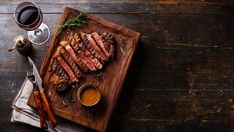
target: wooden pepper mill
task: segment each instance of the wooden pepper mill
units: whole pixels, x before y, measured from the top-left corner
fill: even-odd
[[[16,48],[19,53],[25,56],[27,56],[31,53],[32,47],[32,45],[28,39],[28,38],[22,35],[18,35],[20,36],[16,36],[14,40],[14,44],[12,48],[8,49],[9,53],[10,52]]]

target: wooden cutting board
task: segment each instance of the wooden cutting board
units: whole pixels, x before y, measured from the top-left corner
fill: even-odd
[[[50,46],[40,70],[41,77],[43,78],[43,86],[46,91],[47,97],[51,105],[52,109],[56,115],[93,129],[100,131],[105,131],[107,127],[110,120],[111,115],[117,101],[124,81],[136,47],[140,35],[139,33],[119,25],[110,22],[93,16],[91,15],[87,15],[87,24],[77,28],[70,31],[64,31],[57,35],[59,31],[59,26],[57,29],[50,44]],[[79,83],[77,87],[72,88],[65,93],[60,95],[55,92],[49,81],[50,77],[48,73],[49,65],[52,56],[58,46],[60,41],[71,32],[77,32],[81,31],[85,32],[90,33],[95,31],[100,32],[104,31],[112,33],[114,35],[116,42],[116,50],[114,58],[109,62],[104,67],[101,72],[89,74],[83,81]],[[78,102],[76,94],[80,86],[85,83],[91,83],[89,82],[96,84],[99,88],[102,95],[102,99],[99,105],[93,108],[87,108],[83,106]],[[62,23],[69,18],[74,18],[80,11],[67,7],[66,7],[61,18],[60,23]],[[34,98],[32,93],[28,102],[29,106],[35,107]]]

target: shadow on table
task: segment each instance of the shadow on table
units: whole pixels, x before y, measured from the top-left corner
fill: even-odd
[[[146,52],[147,54],[146,48],[144,48],[141,40],[140,40],[136,49],[135,53],[133,57],[132,62],[129,68],[128,75],[127,73],[126,79],[123,85],[123,88],[119,97],[119,99],[116,105],[116,107],[112,116],[110,123],[109,128],[107,128],[107,131],[118,131],[123,130],[123,124],[124,122],[119,121],[122,120],[126,120],[124,119],[128,117],[125,117],[132,106],[130,105],[133,99],[134,94],[137,86],[136,86],[137,84],[139,71],[142,67],[142,62],[144,59]]]

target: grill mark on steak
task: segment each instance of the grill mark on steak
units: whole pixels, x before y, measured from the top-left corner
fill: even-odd
[[[58,59],[53,59],[51,71],[52,74],[53,72],[53,74],[50,79],[50,81],[54,89],[59,92],[64,91],[68,86],[69,83],[70,85],[70,80],[68,76],[61,66],[60,66],[58,61],[56,60]],[[68,85],[63,85],[65,83]]]
[[[57,88],[56,86],[55,89],[57,92],[61,92],[66,90],[68,88],[70,84],[66,81],[62,82],[60,82],[57,86],[56,84]]]
[[[52,71],[56,71],[57,68],[59,64],[58,64],[57,60],[54,60],[53,63],[52,67]]]
[[[105,32],[101,35],[101,41],[102,39],[105,48],[109,53],[112,57],[114,54],[115,49],[114,42],[115,44],[114,36],[112,34]]]
[[[64,59],[69,65],[77,78],[79,78],[83,75],[81,75],[81,71],[79,69],[76,65],[75,63],[70,56],[68,52],[67,54],[67,51],[63,49],[61,50],[61,54]]]
[[[55,73],[56,70],[58,66],[59,65],[57,61],[53,59],[51,59],[51,61],[49,65],[49,69],[48,72],[49,70],[49,75],[53,75],[51,74]]]
[[[92,55],[94,54],[91,54],[89,50],[88,50],[83,42],[80,37],[80,36],[77,35],[77,33],[75,33],[74,37],[73,37],[75,41],[79,47],[84,53],[87,58],[92,61],[92,62],[95,66],[96,68],[101,69],[102,69],[103,66],[99,60]],[[75,44],[73,43],[72,43],[70,44]]]
[[[81,32],[80,34],[79,32],[79,35],[86,47],[90,52],[91,53],[93,54],[96,59],[97,57],[97,61],[98,59],[103,65],[105,63],[105,59],[102,59],[100,55],[93,49],[88,40],[85,34],[86,33]]]
[[[90,34],[92,35],[92,36],[96,42],[99,46],[100,48],[104,53],[108,58],[110,55],[106,49],[105,49],[103,41],[102,41],[100,36],[99,36],[97,32],[94,32]]]
[[[56,75],[60,76],[65,79],[69,79],[68,75],[66,73],[60,65],[57,60],[58,59],[53,58],[55,59],[52,59],[51,63],[52,62],[51,68],[49,70],[49,75],[55,74]]]
[[[86,56],[85,55],[85,54],[82,50],[78,45],[78,44],[74,38],[73,38],[71,42],[71,45],[77,53],[78,55],[87,66],[91,71],[96,71],[97,70],[95,66],[91,60],[88,60],[90,59]]]
[[[63,90],[67,89],[70,84],[70,82],[69,78],[62,78],[62,77],[55,74],[54,74],[50,80],[50,81],[52,84],[55,90],[58,92],[65,91]]]
[[[96,71],[97,70],[93,63],[85,56],[83,51],[79,48],[78,44],[76,43],[74,39],[72,39],[71,43],[71,47],[75,50],[79,58],[81,58],[81,60],[82,60],[85,65],[86,63],[86,65],[89,69],[91,71]]]
[[[106,59],[107,61],[107,58],[103,53],[96,43],[94,39],[93,39],[91,34],[86,34],[87,40],[88,38],[89,43],[94,50],[100,55],[101,59],[105,61]]]
[[[57,56],[57,59],[62,68],[65,70],[71,80],[74,82],[78,81],[78,80],[73,72],[69,66],[64,60],[64,59],[59,56],[58,58]]]
[[[70,55],[73,60],[84,72],[88,72],[89,70],[87,66],[86,66],[81,58],[77,57],[75,52],[72,47],[71,47],[69,42],[67,41],[61,41],[60,43],[66,50]]]

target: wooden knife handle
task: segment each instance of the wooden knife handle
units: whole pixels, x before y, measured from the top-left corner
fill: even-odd
[[[46,97],[45,94],[44,90],[42,90],[44,89],[40,90],[40,94],[45,108],[49,118],[51,124],[54,128],[57,124],[57,123],[53,113],[52,112],[50,106]]]
[[[47,129],[48,127],[46,121],[45,115],[42,103],[40,97],[39,92],[37,91],[32,92],[34,93],[34,96],[37,109],[40,119],[40,127],[44,129]]]

